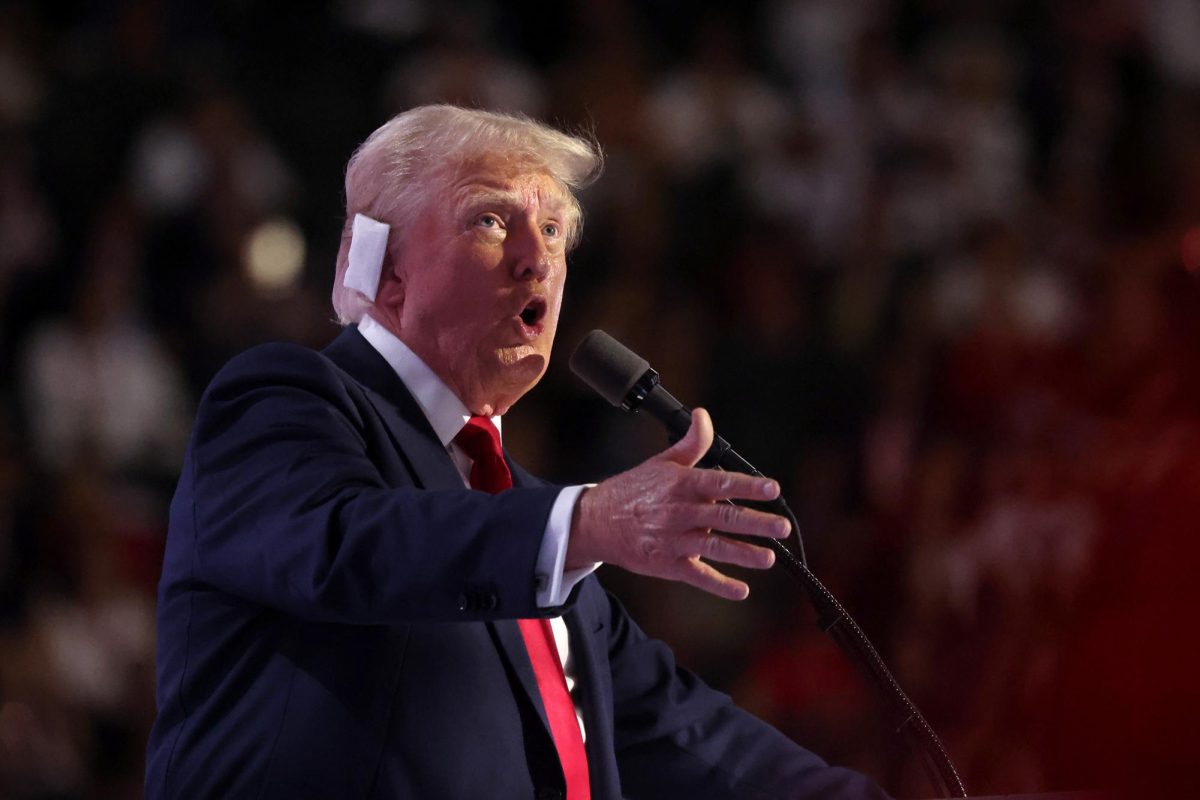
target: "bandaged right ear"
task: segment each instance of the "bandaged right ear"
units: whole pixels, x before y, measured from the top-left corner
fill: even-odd
[[[361,214],[355,214],[352,226],[351,240],[343,283],[345,287],[357,290],[373,302],[376,298],[384,261],[390,229],[389,225]]]

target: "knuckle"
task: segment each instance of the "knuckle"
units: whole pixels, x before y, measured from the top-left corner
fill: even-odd
[[[719,524],[726,529],[728,529],[736,524],[740,516],[740,509],[734,505],[726,504],[721,504],[718,508],[717,516]]]
[[[722,553],[724,549],[724,541],[718,536],[714,534],[708,534],[703,541],[704,543],[702,548],[704,556],[710,558],[718,558]]]
[[[661,570],[670,559],[667,551],[658,537],[648,535],[640,537],[636,544],[636,555],[638,562],[646,567]]]

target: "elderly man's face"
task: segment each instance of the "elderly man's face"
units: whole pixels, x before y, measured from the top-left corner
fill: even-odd
[[[485,161],[461,170],[426,203],[399,249],[396,259],[400,283],[397,333],[460,397],[472,413],[488,415],[503,413],[541,378],[547,366],[559,315],[566,271],[566,243],[570,204],[563,188],[546,173]]]

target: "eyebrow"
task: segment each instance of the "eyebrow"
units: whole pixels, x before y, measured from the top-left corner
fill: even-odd
[[[460,189],[461,196],[455,206],[461,212],[473,207],[483,205],[498,205],[508,208],[520,208],[524,207],[523,193],[513,189],[504,189],[479,183],[466,185]],[[539,204],[542,210],[553,216],[562,217],[569,216],[570,204],[566,199],[555,193]]]

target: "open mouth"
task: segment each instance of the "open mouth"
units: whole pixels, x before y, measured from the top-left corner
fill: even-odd
[[[544,298],[538,297],[533,297],[519,313],[519,318],[524,325],[529,328],[534,328],[539,327],[546,314],[546,302]]]

